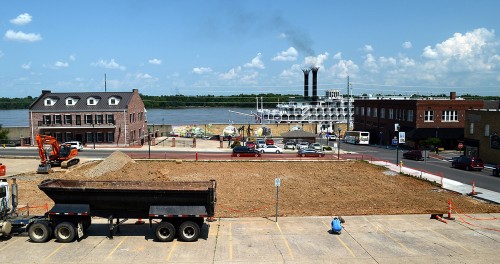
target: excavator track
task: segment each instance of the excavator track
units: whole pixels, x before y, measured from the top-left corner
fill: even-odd
[[[61,168],[67,168],[75,165],[79,163],[80,159],[78,158],[72,158],[72,159],[65,161],[64,160],[61,164]]]

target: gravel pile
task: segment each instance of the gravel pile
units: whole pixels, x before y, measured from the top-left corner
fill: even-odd
[[[85,175],[86,177],[93,178],[99,177],[109,172],[115,171],[120,169],[124,167],[127,163],[135,163],[135,161],[127,155],[119,151],[115,151],[105,159],[97,165],[86,172]]]

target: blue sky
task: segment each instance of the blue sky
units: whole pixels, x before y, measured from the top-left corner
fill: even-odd
[[[329,89],[340,89],[346,94],[346,79],[349,74],[354,94],[435,94],[455,91],[459,94],[500,95],[500,39],[497,32],[500,28],[500,1],[486,0],[401,1],[396,0],[312,1],[188,1],[113,1],[77,0],[71,1],[3,0],[0,4],[0,79],[1,97],[37,96],[44,90],[63,92],[104,91],[104,73],[107,77],[107,91],[130,91],[135,88],[145,95],[220,95],[262,93],[286,93],[303,94],[303,67],[319,66],[318,82],[319,96]]]

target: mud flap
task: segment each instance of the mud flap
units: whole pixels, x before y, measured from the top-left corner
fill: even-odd
[[[77,228],[78,238],[81,239],[84,235],[83,227],[82,222],[78,222]]]

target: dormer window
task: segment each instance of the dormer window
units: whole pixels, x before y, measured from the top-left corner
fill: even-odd
[[[99,101],[98,99],[93,97],[89,97],[87,100],[87,105],[97,105],[98,101]]]
[[[108,104],[111,105],[118,105],[120,101],[120,98],[118,97],[113,96],[108,99]]]
[[[66,105],[67,105],[71,106],[76,104],[78,101],[78,99],[70,97],[69,97],[67,98],[66,99]]]
[[[50,98],[46,98],[44,101],[44,105],[47,106],[53,106],[57,101],[57,100]]]

